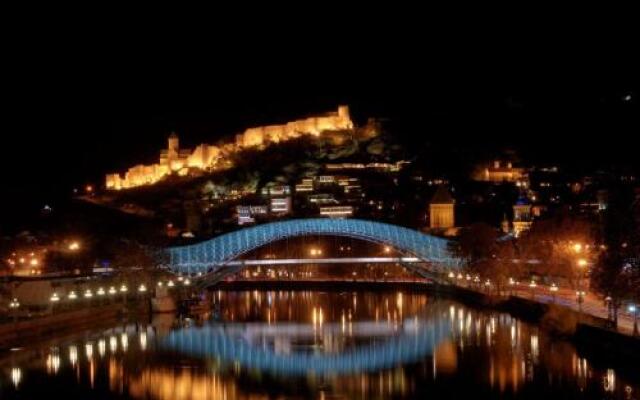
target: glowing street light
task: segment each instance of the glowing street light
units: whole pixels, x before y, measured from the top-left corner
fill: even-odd
[[[163,285],[162,281],[158,281],[157,285],[158,287],[162,287]]]
[[[13,298],[11,302],[9,304],[9,308],[14,309],[16,309],[20,307],[20,304],[17,298]]]
[[[147,290],[146,286],[144,284],[140,284],[139,288],[138,289],[139,292],[142,293],[146,292]]]
[[[638,327],[638,317],[637,308],[635,304],[632,304],[628,306],[628,311],[633,314],[634,320],[633,334],[634,336],[638,336],[639,332]]]
[[[84,294],[84,297],[87,298],[92,298],[93,296],[93,294],[91,290],[89,289],[87,289]]]
[[[105,294],[105,290],[101,287],[96,291],[98,292],[96,292],[98,296],[104,296]]]
[[[115,295],[117,291],[116,290],[114,286],[111,286],[108,291],[109,294],[111,295]]]
[[[50,298],[50,300],[52,303],[56,303],[60,301],[60,297],[59,296],[55,291]]]
[[[76,251],[80,249],[80,243],[77,241],[72,241],[68,246],[68,250],[72,251]]]
[[[579,308],[579,312],[581,316],[582,310],[582,303],[584,302],[584,298],[586,294],[586,292],[582,290],[578,290],[577,292],[576,290],[576,295]]]
[[[582,258],[578,260],[577,263],[579,267],[583,267],[587,266],[588,263],[586,259]]]
[[[74,300],[77,299],[77,293],[76,295],[75,291],[71,291],[68,295],[68,299],[70,300]]]
[[[183,280],[185,281],[183,282],[185,286],[189,286],[191,283],[190,279],[186,278],[188,279]]]
[[[581,243],[577,243],[572,246],[574,251],[574,252],[579,253],[582,251],[582,245]]]
[[[391,247],[389,246],[385,246],[384,248],[384,252],[386,253],[390,253],[391,249]]]
[[[169,280],[167,284],[168,287],[174,287],[174,282],[171,280]]]
[[[549,290],[552,292],[553,301],[555,304],[556,300],[556,294],[559,289],[557,285],[554,283],[552,283]]]
[[[121,291],[119,292],[126,293],[128,290],[128,288],[126,284],[122,284],[119,290]]]

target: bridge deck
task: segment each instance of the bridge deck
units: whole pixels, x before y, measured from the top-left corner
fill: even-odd
[[[341,258],[311,258],[289,259],[273,259],[251,260],[233,260],[224,264],[232,266],[243,265],[247,266],[266,265],[285,265],[308,264],[336,264],[369,263],[414,263],[425,262],[416,257],[345,257]]]

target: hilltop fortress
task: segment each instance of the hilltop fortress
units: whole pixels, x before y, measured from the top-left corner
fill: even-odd
[[[336,112],[332,112],[322,115],[294,121],[279,125],[270,125],[246,129],[244,133],[236,135],[235,141],[217,145],[201,144],[193,150],[180,148],[178,136],[174,133],[169,136],[167,149],[161,150],[158,163],[149,165],[137,165],[131,168],[123,175],[116,173],[106,174],[106,189],[117,190],[152,184],[171,174],[185,176],[189,174],[191,170],[205,170],[210,171],[224,169],[231,167],[231,162],[228,156],[233,153],[244,149],[282,142],[305,135],[319,136],[322,132],[331,131],[349,130],[355,128],[350,116],[348,106],[340,105]]]

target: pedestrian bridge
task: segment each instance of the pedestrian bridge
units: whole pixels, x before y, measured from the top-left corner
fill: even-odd
[[[171,272],[187,275],[205,275],[225,271],[229,274],[237,272],[244,264],[233,261],[244,254],[273,242],[289,238],[310,235],[344,236],[390,246],[408,257],[413,257],[434,267],[450,269],[460,269],[463,261],[450,252],[448,240],[396,225],[365,220],[353,219],[321,219],[298,219],[269,223],[228,233],[197,244],[168,248],[168,268]]]

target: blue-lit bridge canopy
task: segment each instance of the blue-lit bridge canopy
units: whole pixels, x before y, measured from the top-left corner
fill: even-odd
[[[276,241],[291,237],[310,235],[325,235],[344,236],[392,246],[400,252],[412,255],[426,262],[449,268],[457,268],[461,266],[461,260],[450,253],[448,240],[419,232],[415,230],[384,223],[355,219],[321,219],[299,219],[275,222],[234,231],[197,244],[169,248],[169,269],[177,273],[188,274],[213,272],[225,264],[250,251]]]

